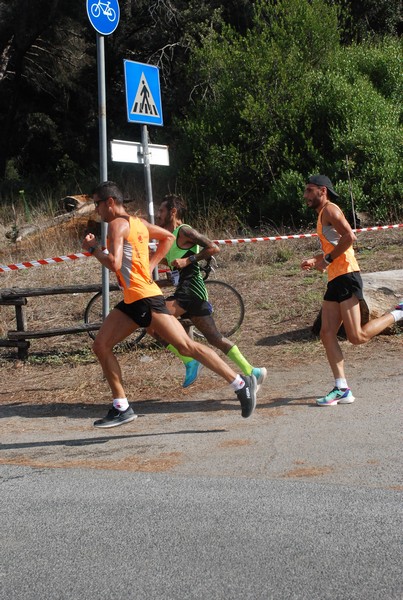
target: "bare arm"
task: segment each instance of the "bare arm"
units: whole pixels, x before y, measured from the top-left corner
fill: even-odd
[[[219,247],[208,238],[200,233],[196,230],[190,227],[182,227],[180,230],[180,236],[179,245],[183,248],[190,248],[196,244],[200,246],[201,250],[195,255],[197,261],[202,260],[207,260],[219,252]],[[186,258],[176,259],[173,263],[174,267],[181,269],[191,264],[188,257]]]
[[[158,240],[157,250],[151,255],[150,260],[150,270],[151,272],[163,261],[165,256],[169,250],[175,240],[175,236],[167,230],[156,225],[154,225],[143,219],[142,221],[148,230],[150,239]]]
[[[333,260],[342,255],[345,251],[349,249],[357,239],[348,222],[340,209],[333,205],[327,205],[322,214],[322,222],[333,227],[341,236],[337,244],[331,252],[331,255]]]
[[[336,205],[326,206],[322,214],[322,222],[323,224],[332,226],[341,236],[337,244],[330,253],[333,260],[340,256],[353,245],[356,240],[356,237],[349,224],[342,212]],[[324,272],[328,266],[324,259],[323,254],[318,254],[312,258],[303,260],[300,267],[304,270],[308,270],[314,268],[319,271]]]
[[[95,236],[92,234],[88,234],[84,239],[82,245],[85,250],[90,250],[94,247],[93,255],[100,263],[111,271],[116,272],[121,268],[123,255],[123,241],[129,230],[129,226],[126,220],[122,218],[119,218],[108,224],[108,239],[109,243],[108,248],[108,253],[105,253],[97,243]]]
[[[336,246],[332,249],[330,253],[332,260],[334,260],[340,256],[350,248],[356,240],[356,237],[349,224],[342,212],[337,206],[331,204],[326,206],[322,214],[322,222],[323,224],[332,226],[339,234],[340,238]],[[315,263],[315,268],[319,270],[327,269],[328,265],[323,256],[321,261],[319,260]]]

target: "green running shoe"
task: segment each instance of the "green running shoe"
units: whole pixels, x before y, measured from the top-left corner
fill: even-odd
[[[320,398],[315,401],[318,406],[331,406],[339,404],[348,404],[353,403],[355,399],[351,392],[349,388],[341,390],[335,386],[332,391],[328,393],[325,397]]]

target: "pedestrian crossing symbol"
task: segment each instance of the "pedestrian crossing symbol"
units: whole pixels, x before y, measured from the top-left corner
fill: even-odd
[[[158,67],[126,60],[124,62],[126,89],[127,114],[129,122],[139,123],[153,125],[163,125],[162,111]]]
[[[144,74],[144,73],[141,74],[139,86],[137,92],[130,114],[143,115],[145,116],[150,115],[159,117],[159,115],[157,107]]]

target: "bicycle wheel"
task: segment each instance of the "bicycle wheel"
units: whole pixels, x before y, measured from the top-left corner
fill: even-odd
[[[115,9],[109,8],[108,12],[105,14],[107,14],[107,18],[112,22],[114,22],[116,18],[116,14],[114,10]]]
[[[217,328],[225,337],[229,337],[235,333],[240,327],[244,319],[245,309],[242,297],[236,289],[229,284],[218,280],[212,280],[208,279],[205,282],[208,294],[208,298],[213,307],[213,317],[216,324]],[[205,339],[203,334],[194,327],[194,336],[200,339]]]
[[[98,18],[100,15],[101,10],[99,4],[93,4],[91,7],[91,11],[92,15],[96,18]]]
[[[102,300],[102,292],[98,292],[89,301],[85,310],[84,317],[84,323],[87,324],[97,325],[101,326],[103,318],[102,317],[103,313]],[[142,328],[136,330],[127,338],[116,346],[124,350],[131,350],[146,334],[146,330]],[[114,308],[118,302],[122,300],[122,293],[118,290],[109,292],[109,297],[110,311]],[[97,331],[89,331],[88,333],[91,338],[95,339]]]

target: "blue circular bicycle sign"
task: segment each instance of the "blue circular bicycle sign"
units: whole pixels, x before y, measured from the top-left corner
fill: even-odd
[[[92,25],[97,32],[102,35],[108,35],[114,32],[117,27],[119,22],[120,12],[119,5],[117,0],[108,0],[104,1],[100,0],[86,0],[86,4],[88,17]]]

